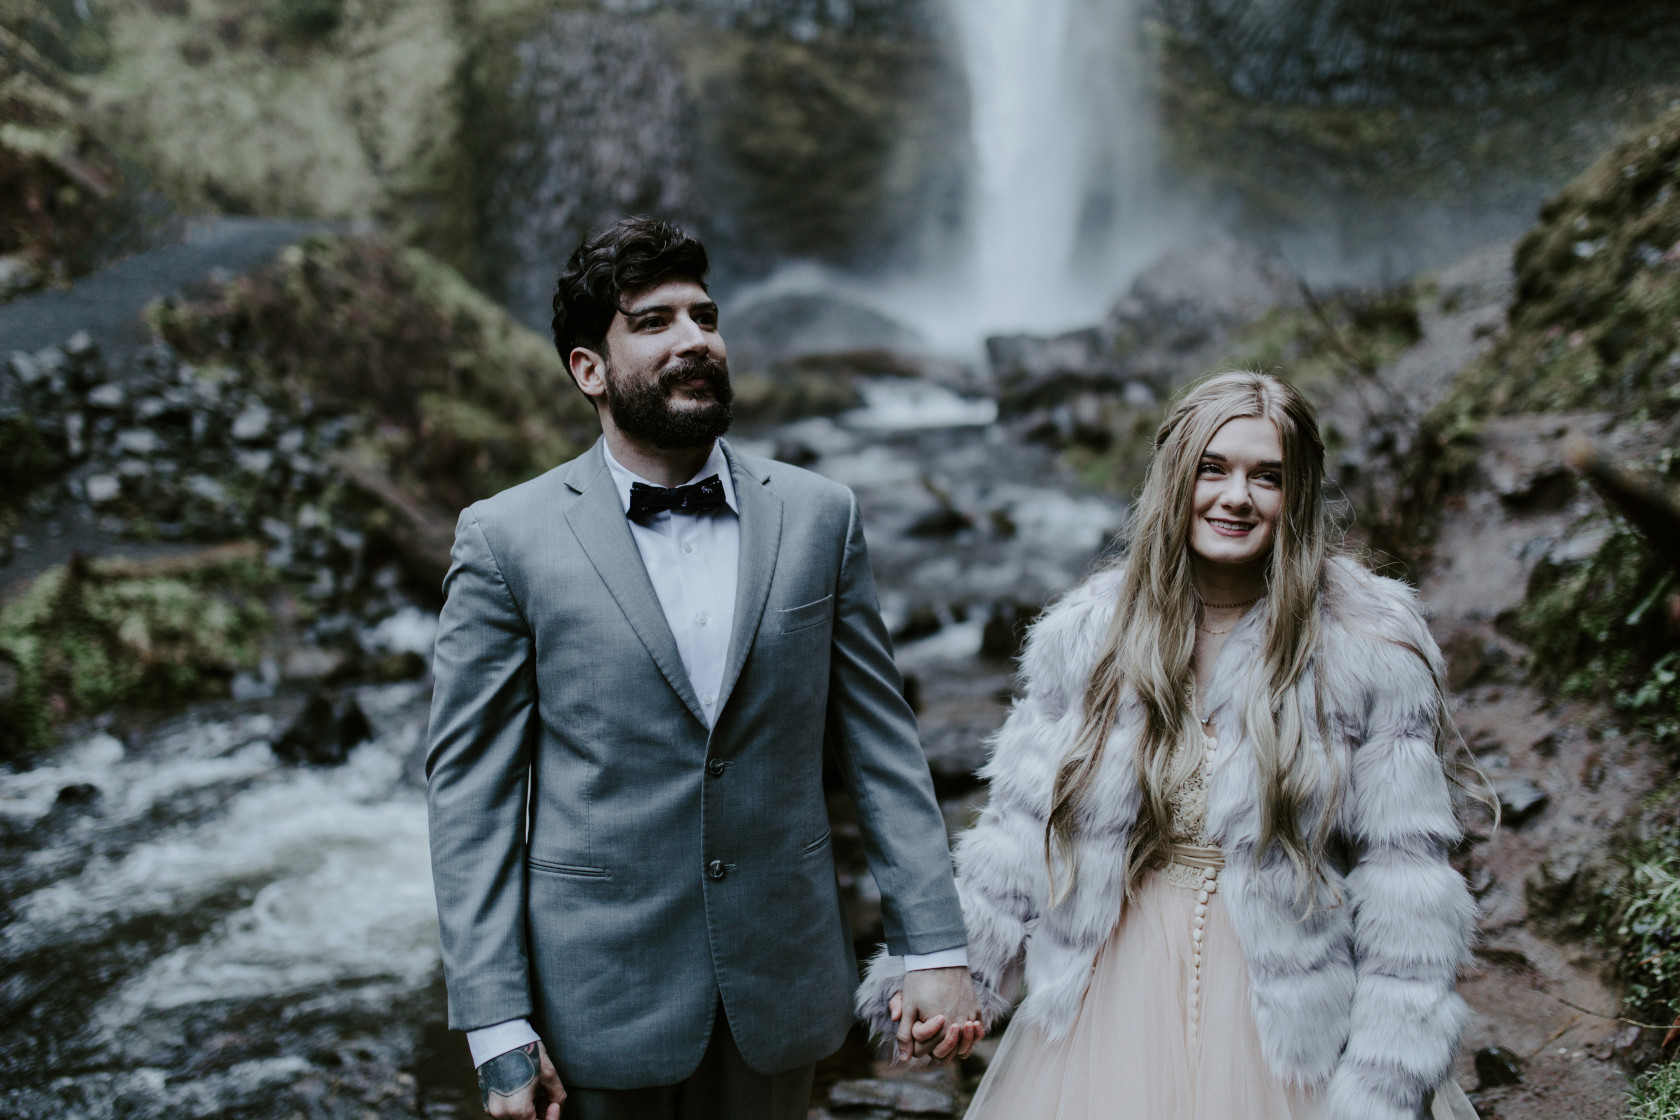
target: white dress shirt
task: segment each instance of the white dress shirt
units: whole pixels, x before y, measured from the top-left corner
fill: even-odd
[[[630,531],[676,642],[687,677],[700,701],[708,726],[715,726],[733,626],[738,577],[740,531],[739,508],[728,462],[720,445],[715,442],[707,459],[689,483],[719,476],[727,506],[696,515],[664,511],[641,521],[628,520]],[[526,1019],[517,1019],[466,1032],[474,1066],[539,1039]],[[966,948],[960,947],[927,954],[905,956],[905,970],[967,966]],[[629,511],[633,483],[653,485],[618,462],[607,445],[602,444],[607,466],[625,511]]]

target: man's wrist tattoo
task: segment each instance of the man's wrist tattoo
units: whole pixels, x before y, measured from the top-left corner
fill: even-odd
[[[501,1054],[478,1067],[477,1079],[484,1108],[489,1111],[492,1096],[511,1097],[532,1086],[538,1078],[537,1043],[528,1043],[524,1047]]]

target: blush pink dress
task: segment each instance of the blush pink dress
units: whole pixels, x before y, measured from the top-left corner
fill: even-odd
[[[1196,776],[1172,799],[1173,862],[1147,874],[1097,958],[1081,1008],[1070,1030],[1052,1041],[1040,1029],[1017,1020],[1010,1025],[966,1115],[967,1120],[1328,1120],[1321,1094],[1283,1083],[1266,1064],[1251,1013],[1245,957],[1217,888],[1222,859],[1207,832],[1207,773],[1218,742],[1206,735],[1201,741],[1180,746],[1202,753]],[[1431,1120],[1475,1120],[1475,1113],[1457,1084],[1450,1081],[1436,1094]]]

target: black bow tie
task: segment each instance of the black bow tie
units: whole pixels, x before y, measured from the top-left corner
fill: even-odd
[[[657,487],[638,482],[632,483],[630,504],[627,514],[631,520],[640,521],[664,511],[676,513],[695,514],[725,506],[726,502],[723,485],[718,475],[713,475],[699,482],[673,488]]]

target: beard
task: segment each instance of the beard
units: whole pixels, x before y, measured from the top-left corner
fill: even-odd
[[[623,433],[667,451],[702,446],[727,433],[732,420],[732,390],[726,361],[705,357],[694,357],[681,360],[652,380],[638,384],[624,384],[608,367],[606,379],[606,401],[614,422]],[[710,390],[710,400],[694,400],[685,408],[675,408],[670,397],[676,385],[693,379],[704,379]]]

